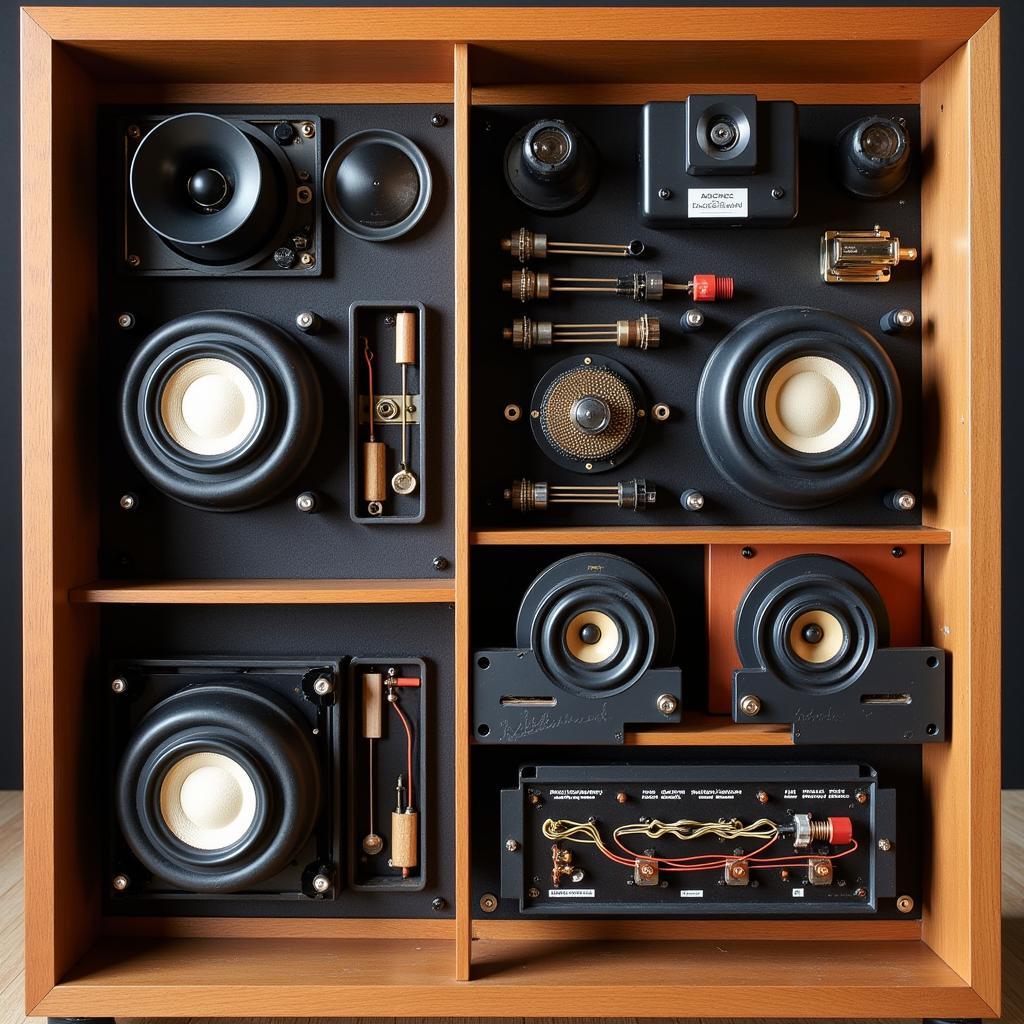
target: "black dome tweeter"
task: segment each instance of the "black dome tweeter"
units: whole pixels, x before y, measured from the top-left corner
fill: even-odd
[[[881,468],[896,443],[902,416],[902,393],[897,373],[881,344],[857,323],[827,311],[801,307],[779,307],[754,316],[741,323],[720,342],[705,365],[698,390],[697,409],[698,426],[706,452],[719,471],[749,496],[780,509],[810,509],[833,503],[864,484]]]
[[[506,148],[504,166],[506,182],[516,198],[530,208],[547,213],[567,212],[585,202],[596,184],[598,173],[597,158],[592,144],[583,133],[566,121],[555,119],[542,119],[527,125],[514,135]]]
[[[906,126],[902,119],[873,115],[858,120],[843,130],[837,141],[839,172],[843,186],[854,195],[864,198],[879,198],[893,193],[905,183],[910,171],[910,141]]]
[[[151,484],[178,501],[203,509],[234,512],[268,502],[290,483],[306,464],[319,438],[322,416],[322,398],[316,374],[305,352],[284,332],[266,320],[231,311],[209,311],[183,316],[164,325],[146,339],[132,357],[123,379],[119,412],[122,437],[132,459]]]
[[[367,130],[350,135],[337,146],[327,161],[324,172],[324,195],[329,211],[338,225],[353,235],[368,240],[387,241],[404,235],[421,220],[429,204],[432,188],[431,172],[424,153],[408,138],[396,132],[385,130]]]
[[[189,259],[206,264],[234,264],[258,255],[279,226],[285,207],[284,178],[278,159],[256,132],[247,131],[220,117],[206,113],[186,113],[158,122],[140,142],[130,165],[129,182],[131,197],[139,216],[166,244]]]

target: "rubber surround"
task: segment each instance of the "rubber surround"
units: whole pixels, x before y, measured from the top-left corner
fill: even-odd
[[[546,568],[530,585],[521,603],[517,620],[517,647],[532,649],[541,669],[554,684],[580,697],[606,697],[630,687],[648,668],[668,658],[675,646],[675,624],[671,606],[663,590],[645,570],[625,559],[602,552],[590,552],[566,557]],[[565,628],[578,614],[593,608],[611,617],[619,631],[620,641],[615,652],[602,662],[590,664],[573,657],[565,643]]]
[[[204,684],[182,689],[154,706],[143,718],[128,741],[115,776],[115,806],[118,823],[128,846],[145,868],[157,878],[189,892],[230,892],[252,887],[284,870],[311,834],[320,809],[321,780],[317,755],[305,723],[287,703],[270,691],[237,678],[227,683]],[[202,851],[183,843],[164,824],[160,810],[160,789],[169,769],[184,756],[202,751],[218,752],[241,763],[254,783],[258,807],[251,827],[235,844],[218,850]]]
[[[237,511],[266,503],[288,485],[305,466],[319,438],[322,420],[322,396],[314,369],[305,353],[289,336],[270,322],[234,311],[204,311],[170,321],[147,338],[132,357],[123,378],[119,413],[121,434],[132,460],[150,483],[174,499],[197,508],[220,511]],[[169,435],[161,422],[160,403],[164,385],[181,363],[206,356],[228,360],[247,373],[257,393],[260,409],[254,429],[243,443],[223,455],[201,456],[180,447]]]
[[[735,619],[735,641],[743,668],[764,667],[783,682],[796,689],[824,694],[843,689],[861,675],[878,649],[889,645],[889,620],[883,599],[869,579],[850,564],[830,556],[798,555],[775,563],[756,577],[741,600]],[[845,638],[842,648],[831,660],[817,664],[798,658],[789,645],[791,625],[805,612],[819,609],[830,613],[841,622]]]
[[[881,468],[896,443],[902,417],[902,392],[896,371],[881,344],[857,323],[827,311],[802,307],[780,307],[760,313],[742,322],[720,342],[706,363],[697,394],[697,423],[705,450],[717,469],[747,495],[781,509],[817,508],[835,502],[864,484]],[[850,373],[858,387],[862,411],[856,428],[843,444],[827,452],[812,455],[790,449],[775,438],[765,419],[763,395],[776,369],[799,356],[820,356],[836,361]]]

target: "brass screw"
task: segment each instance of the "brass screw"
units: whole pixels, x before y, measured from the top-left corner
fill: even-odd
[[[531,898],[537,898],[541,895],[539,889],[535,887],[531,887],[528,891],[528,896]]]
[[[865,805],[868,801],[868,794],[862,790],[858,790],[855,795],[855,800],[858,804]]]
[[[743,696],[739,703],[740,710],[743,714],[749,717],[753,717],[759,714],[762,708],[762,703],[759,697],[751,694]]]
[[[620,804],[625,804],[628,800],[628,795],[624,792],[618,792],[616,795],[616,801]]]
[[[521,406],[510,402],[504,409],[504,417],[509,422],[517,422],[521,417],[522,413]]]
[[[131,139],[136,140],[141,137],[141,130],[138,125],[129,125],[126,131],[127,136]]]
[[[531,793],[529,797],[529,801],[531,805],[535,806],[539,806],[541,802],[541,797],[536,793]]]
[[[914,909],[915,903],[912,897],[908,895],[904,895],[897,898],[896,905],[898,911],[905,914],[910,912]]]
[[[878,848],[883,852],[889,852],[892,848],[892,842],[887,838],[883,837],[878,840]]]
[[[119,501],[119,505],[122,510],[129,511],[133,509],[136,504],[136,497],[128,492],[120,497]]]
[[[730,867],[730,875],[735,878],[744,878],[747,874],[747,869],[745,864],[741,862],[734,862]]]
[[[313,195],[312,189],[308,186],[303,185],[297,188],[296,193],[296,199],[299,204],[306,205],[312,201]]]
[[[112,887],[117,891],[122,892],[126,890],[130,883],[128,876],[124,874],[116,874],[112,880]]]
[[[111,681],[111,690],[116,694],[121,694],[125,692],[127,688],[127,681],[122,677],[117,677]]]
[[[657,403],[652,408],[652,414],[655,420],[663,422],[669,419],[670,415],[670,408],[668,404],[664,403]]]
[[[299,127],[299,132],[303,138],[310,139],[315,136],[315,125],[311,122],[306,121],[301,123]]]
[[[480,909],[486,913],[492,913],[497,909],[498,903],[497,897],[492,893],[487,892],[480,897],[479,903]]]
[[[127,256],[126,262],[129,266],[135,268],[139,267],[141,263],[140,257],[135,254],[131,254]]]
[[[814,872],[817,877],[826,877],[830,872],[830,865],[823,863],[817,863],[814,868]]]
[[[133,328],[136,322],[134,315],[129,312],[123,312],[117,316],[117,324],[119,328],[127,330]]]
[[[315,256],[309,252],[305,252],[300,255],[299,260],[300,264],[305,267],[312,267],[315,263]]]
[[[767,792],[763,790],[759,790],[756,795],[758,802],[762,804],[766,804],[769,799]]]

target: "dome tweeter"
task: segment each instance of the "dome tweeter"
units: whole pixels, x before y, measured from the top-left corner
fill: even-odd
[[[506,149],[504,161],[505,180],[513,195],[526,206],[543,213],[562,213],[577,208],[587,200],[597,183],[598,171],[597,157],[592,143],[579,129],[562,119],[541,119],[525,126],[513,136]]]
[[[754,579],[741,601],[735,617],[735,640],[742,667],[733,674],[733,718],[740,723],[792,723],[794,743],[923,743],[943,740],[945,731],[945,654],[941,649],[929,647],[889,648],[889,615],[879,592],[866,576],[844,560],[822,555],[798,555],[773,564]]]
[[[274,272],[291,269],[310,270],[315,266],[315,208],[312,189],[297,185],[318,169],[318,147],[314,122],[302,121],[310,138],[300,139],[290,122],[279,122],[291,129],[284,144],[285,133],[275,136],[257,126],[263,122],[223,117],[194,111],[159,120],[143,133],[138,124],[128,128],[129,147],[134,133],[142,133],[130,157],[128,175],[129,209],[161,243],[155,249],[129,215],[126,261],[130,267],[144,272],[191,268],[211,273],[232,273],[250,269]],[[293,260],[269,258],[279,245],[291,246],[301,235],[305,259],[292,252]]]
[[[779,509],[811,509],[834,503],[867,483],[887,460],[896,442],[902,420],[902,394],[899,379],[888,355],[876,339],[855,322],[824,310],[783,306],[758,314],[741,323],[721,341],[705,365],[698,390],[697,417],[702,442],[715,467],[747,495]]]
[[[134,354],[123,377],[119,412],[122,438],[135,465],[153,486],[186,505],[213,511],[237,511],[269,502],[302,471],[318,441],[322,417],[322,398],[316,374],[304,350],[283,331],[267,321],[238,312],[210,311],[186,315],[168,323],[149,336]]]
[[[853,195],[868,199],[884,197],[898,190],[907,180],[910,170],[910,140],[906,125],[902,119],[876,115],[860,118],[843,130],[837,141],[837,154],[840,178],[843,185]]]
[[[484,743],[623,743],[625,723],[678,722],[681,693],[680,669],[663,667],[675,648],[675,620],[665,592],[645,570],[626,559],[599,551],[570,556],[551,565],[532,582],[521,602],[516,625],[516,648],[476,652],[474,672],[474,713],[476,737]]]

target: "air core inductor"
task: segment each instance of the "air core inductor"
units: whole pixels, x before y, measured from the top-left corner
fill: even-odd
[[[524,512],[543,511],[554,505],[604,504],[635,512],[644,512],[656,503],[656,491],[642,478],[605,485],[554,485],[543,482],[533,482],[525,479],[513,481],[512,486],[503,493],[514,509]]]
[[[660,321],[645,314],[638,318],[619,320],[613,323],[595,324],[575,324],[535,321],[528,317],[515,318],[511,327],[503,328],[503,339],[511,341],[514,347],[525,350],[558,344],[613,344],[621,348],[634,348],[642,351],[660,346]]]
[[[545,299],[559,293],[610,294],[625,296],[638,301],[662,301],[668,292],[679,292],[688,295],[695,301],[713,302],[732,298],[734,287],[733,278],[707,274],[696,274],[688,283],[667,282],[662,271],[651,271],[618,277],[556,277],[548,273],[525,269],[512,271],[512,276],[502,279],[502,290],[522,302]]]
[[[518,262],[524,265],[533,259],[541,259],[553,256],[627,257],[638,258],[644,254],[645,244],[637,238],[626,243],[592,243],[559,241],[549,240],[545,233],[533,232],[524,227],[501,239],[501,247],[502,251],[511,253]]]

